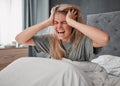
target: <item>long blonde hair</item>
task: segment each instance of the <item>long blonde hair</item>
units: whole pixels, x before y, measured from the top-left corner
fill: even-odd
[[[50,39],[50,54],[52,58],[59,59],[63,59],[61,58],[66,57],[66,53],[62,46],[61,45],[61,40],[59,40],[55,34],[51,34]],[[66,15],[68,11],[68,10],[73,9],[74,9],[78,11],[77,14],[78,15],[76,19],[77,22],[83,23],[82,18],[82,14],[79,8],[80,7],[74,6],[76,5],[65,4],[62,4],[54,6],[51,10],[53,11],[54,9],[54,14],[57,12],[62,13]],[[79,31],[77,29],[73,29],[72,34],[72,39],[74,39],[74,43],[73,44],[72,49],[74,52],[77,47],[80,41],[84,35]]]

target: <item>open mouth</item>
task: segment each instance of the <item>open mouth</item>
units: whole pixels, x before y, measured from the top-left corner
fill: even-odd
[[[58,31],[58,34],[64,34],[66,32],[64,31]]]

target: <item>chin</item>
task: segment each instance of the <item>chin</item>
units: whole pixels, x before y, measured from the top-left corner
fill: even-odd
[[[60,40],[63,40],[64,38],[65,37],[60,37],[58,36],[59,41]]]

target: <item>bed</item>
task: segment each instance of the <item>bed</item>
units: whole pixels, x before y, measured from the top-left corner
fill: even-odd
[[[120,32],[120,11],[116,11],[118,12],[112,12],[96,14],[91,14],[87,16],[87,23],[96,27],[101,28],[110,35],[111,39],[110,38],[110,43],[106,46],[102,48],[98,49],[95,49],[95,58],[90,62],[82,62],[72,61],[68,59],[63,58],[62,60],[58,60],[45,58],[23,57],[19,59],[16,60],[9,65],[1,71],[0,72],[0,86],[120,86],[120,44],[120,36],[118,35]]]
[[[16,60],[16,61],[13,62],[0,72],[0,86],[120,86],[120,58],[116,57],[111,57],[111,64],[110,62],[110,58],[109,60],[106,60],[109,56],[102,56],[102,58],[95,59],[91,62],[79,62],[73,61],[66,59],[59,60],[44,58],[24,57]],[[112,66],[112,63],[115,63],[117,60],[117,67],[116,65]],[[113,62],[113,58],[114,60]],[[104,63],[106,62],[106,64]],[[106,70],[107,68],[107,72]],[[100,64],[97,64],[98,63]]]

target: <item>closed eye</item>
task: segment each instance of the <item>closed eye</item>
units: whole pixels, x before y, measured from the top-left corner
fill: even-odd
[[[58,22],[56,21],[54,21],[54,24],[58,24]]]
[[[67,23],[66,21],[64,21],[60,23],[64,24],[68,24]]]
[[[60,22],[62,24],[67,24],[67,22],[65,21],[61,21],[63,22]],[[59,23],[59,22],[56,21],[54,21],[54,23],[55,25]]]

